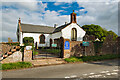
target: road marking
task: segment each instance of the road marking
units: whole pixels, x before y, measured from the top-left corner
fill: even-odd
[[[116,72],[112,73],[111,74],[115,75],[119,73],[114,73]]]
[[[89,76],[89,78],[93,78],[95,76]]]
[[[88,74],[83,74],[85,76]]]
[[[99,77],[103,75],[94,75],[95,77]]]
[[[75,75],[71,75],[73,76],[70,76],[70,78],[74,78],[78,76]]]
[[[102,76],[105,77],[107,76]]]
[[[103,72],[99,72],[102,73],[106,73],[110,71],[101,71]]]
[[[108,75],[112,75],[109,73],[105,74]]]
[[[112,70],[115,71],[120,71],[118,70]]]
[[[67,76],[66,76],[65,78],[71,78]]]
[[[91,75],[96,73],[90,73]]]

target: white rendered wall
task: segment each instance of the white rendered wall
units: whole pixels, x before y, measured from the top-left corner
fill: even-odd
[[[22,32],[19,32],[19,38],[20,44],[23,44],[23,37]]]
[[[57,33],[53,33],[52,36],[53,43],[54,43],[54,39],[60,38],[62,36],[62,32],[55,32]]]
[[[84,37],[86,32],[75,23],[73,23],[63,29],[62,30],[62,37],[66,39],[70,39],[71,41],[71,32],[72,28],[76,28],[77,32],[77,41],[83,41],[83,37]]]
[[[38,47],[49,46],[49,42],[50,43],[49,41],[51,36],[50,34],[44,34],[45,38],[45,44],[39,44],[39,36],[42,34],[40,33],[23,33],[23,38],[26,37],[33,37],[34,39],[34,43],[38,42],[36,43],[38,43]]]

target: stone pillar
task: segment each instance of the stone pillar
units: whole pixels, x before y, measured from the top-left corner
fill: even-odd
[[[70,39],[64,39],[63,44],[64,44],[63,47],[63,58],[69,58],[70,56]]]
[[[31,61],[32,59],[32,50],[24,50],[24,61]]]

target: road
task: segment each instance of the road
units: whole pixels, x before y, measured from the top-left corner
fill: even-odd
[[[19,70],[5,71],[2,72],[3,75],[1,76],[4,78],[118,78],[118,60],[116,59],[114,60],[99,61],[95,62],[81,63],[73,63],[58,65],[47,66],[39,67],[32,68]]]

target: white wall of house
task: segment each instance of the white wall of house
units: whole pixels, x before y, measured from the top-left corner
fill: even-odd
[[[20,44],[23,44],[23,37],[22,32],[19,32],[19,38]]]
[[[34,39],[34,43],[36,43],[37,42],[39,47],[47,46],[51,45],[49,44],[50,42],[49,41],[51,37],[51,34],[44,34],[45,38],[45,44],[39,44],[39,36],[42,34],[40,33],[23,33],[23,38],[26,37],[33,37]]]
[[[52,38],[53,40],[61,37],[62,36],[62,32],[57,32],[52,34]]]
[[[70,39],[71,41],[71,32],[72,28],[76,28],[77,32],[77,41],[82,41],[84,36],[86,32],[75,23],[73,23],[69,25],[63,29],[62,30],[62,37],[66,39]]]

